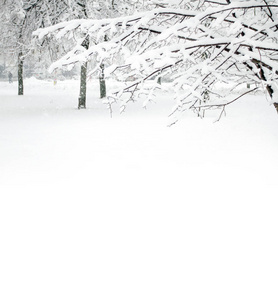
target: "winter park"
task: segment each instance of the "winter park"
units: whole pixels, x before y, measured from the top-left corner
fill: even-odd
[[[0,0],[0,300],[116,299],[127,300],[201,300],[205,299],[222,300],[276,300],[278,296],[278,206],[277,202],[278,132],[278,0],[272,0],[148,0],[29,0]]]

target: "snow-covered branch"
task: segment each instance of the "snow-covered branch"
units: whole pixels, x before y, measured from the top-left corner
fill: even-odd
[[[166,7],[124,17],[99,20],[75,20],[58,24],[54,26],[36,31],[33,35],[40,39],[50,35],[55,35],[57,39],[67,38],[72,32],[79,33],[81,38],[73,49],[53,65],[50,70],[78,62],[84,62],[93,58],[100,64],[105,63],[110,66],[106,71],[106,75],[112,74],[124,81],[131,77],[135,80],[122,90],[110,97],[111,101],[120,101],[123,108],[128,102],[144,91],[146,92],[152,82],[151,94],[158,87],[156,82],[157,78],[163,78],[169,82],[168,87],[174,90],[177,102],[174,112],[178,113],[188,109],[195,111],[200,115],[209,108],[224,107],[233,102],[231,92],[240,86],[246,88],[246,83],[258,85],[265,87],[274,102],[278,102],[277,95],[278,45],[277,41],[278,11],[278,4],[274,1],[254,0],[250,1],[204,1],[204,5],[196,9],[181,9]],[[88,36],[95,41],[87,50],[81,46],[84,36]],[[146,81],[148,87],[143,86]],[[108,37],[105,41],[104,36]]]

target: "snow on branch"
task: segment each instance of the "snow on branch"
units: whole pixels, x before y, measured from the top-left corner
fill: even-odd
[[[33,35],[40,40],[52,34],[58,39],[63,39],[73,32],[81,36],[74,48],[58,61],[52,65],[51,70],[79,62],[84,62],[93,58],[100,64],[105,62],[107,76],[112,74],[126,82],[127,86],[108,98],[110,102],[120,101],[123,110],[128,102],[143,94],[148,94],[147,99],[151,100],[156,90],[164,86],[156,84],[158,80],[167,81],[167,89],[175,92],[176,104],[171,115],[177,116],[188,108],[203,117],[205,110],[221,108],[221,116],[226,106],[241,96],[232,96],[235,90],[241,90],[243,95],[256,90],[258,86],[266,88],[273,102],[277,102],[278,46],[277,36],[278,26],[278,4],[274,1],[259,0],[239,1],[204,1],[202,6],[191,9],[176,9],[169,7],[161,8],[129,16],[110,19],[96,20],[75,20],[58,24],[49,28],[37,30]],[[88,36],[94,41],[87,50],[82,45],[82,40]],[[247,83],[256,86],[251,90],[246,90]],[[128,78],[133,78],[133,82],[129,83]]]

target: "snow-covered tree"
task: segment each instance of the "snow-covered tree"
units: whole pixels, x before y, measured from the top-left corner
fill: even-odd
[[[21,1],[1,0],[1,8],[2,8],[0,20],[1,24],[0,25],[1,52],[5,54],[5,59],[9,58],[12,56],[18,58],[18,73],[22,72],[22,58],[21,60],[22,54],[22,27],[23,21],[25,17]],[[23,82],[19,81],[18,92],[19,96],[23,94]]]
[[[24,1],[18,0],[0,0],[1,11],[0,18],[1,25],[0,34],[2,52],[3,50],[11,61],[16,59],[18,68],[18,94],[23,96],[23,67],[24,61],[32,56],[33,61],[35,59],[31,43],[32,39],[32,32],[37,29],[53,25],[64,20],[63,15],[68,7],[67,3],[65,1],[45,0],[28,0]]]
[[[83,22],[87,19],[92,19],[99,20],[105,18],[113,18],[134,13],[140,11],[162,5],[161,3],[151,0],[105,0],[101,2],[97,1],[75,0],[67,0],[68,5],[71,18],[75,18],[79,22]],[[76,42],[81,47],[82,51],[86,50],[93,45],[96,45],[100,43],[106,42],[111,38],[105,34],[98,39],[96,35],[85,32],[73,30],[71,34],[59,44],[65,45],[63,43]],[[78,101],[78,108],[86,108],[86,97],[87,71],[88,65],[86,60],[81,60],[77,62],[81,64],[80,85],[80,89]],[[105,97],[106,93],[104,70],[104,63],[99,63],[96,68],[99,73],[100,85],[100,96],[101,98]],[[42,41],[52,39],[51,35],[49,35]]]
[[[36,31],[35,36],[41,39],[52,34],[58,39],[64,38],[76,31],[94,38],[95,42],[88,49],[80,48],[82,41],[78,41],[74,48],[52,65],[51,70],[80,62],[85,62],[93,58],[97,60],[99,65],[104,62],[110,66],[105,72],[117,76],[124,80],[131,77],[137,79],[120,91],[109,97],[109,105],[116,101],[120,101],[123,110],[128,102],[143,94],[147,95],[145,105],[152,99],[157,89],[162,89],[163,85],[157,84],[157,79],[166,77],[175,93],[176,103],[172,114],[176,117],[185,110],[190,109],[202,116],[206,110],[220,108],[220,116],[224,113],[227,106],[246,94],[259,89],[266,90],[276,108],[278,101],[277,81],[278,67],[278,45],[277,40],[278,18],[278,5],[276,0],[244,0],[239,1],[229,0],[198,0],[194,1],[174,1],[166,3],[159,3],[158,8],[128,16],[95,20],[76,20],[58,24],[49,28]],[[246,86],[246,82],[253,87],[244,91],[234,99],[232,91],[239,86]],[[108,41],[104,42],[103,37],[108,36]],[[148,80],[149,84],[145,85]]]

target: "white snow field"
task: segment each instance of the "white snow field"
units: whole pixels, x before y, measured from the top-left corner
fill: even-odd
[[[17,96],[17,85],[0,82],[0,283],[0,300],[93,300],[193,300],[197,299],[230,300],[278,299],[278,207],[277,203],[278,137],[278,116],[263,94],[244,97],[226,109],[228,114],[216,123],[219,111],[202,120],[189,112],[174,126],[168,127],[168,116],[174,103],[171,94],[163,93],[145,111],[140,103],[131,103],[123,115],[115,105],[112,119],[106,107],[99,99],[97,81],[89,81],[87,110],[77,110],[79,81],[59,81],[54,87],[53,82],[30,79],[25,81],[25,96]],[[108,88],[114,85],[107,82]]]

